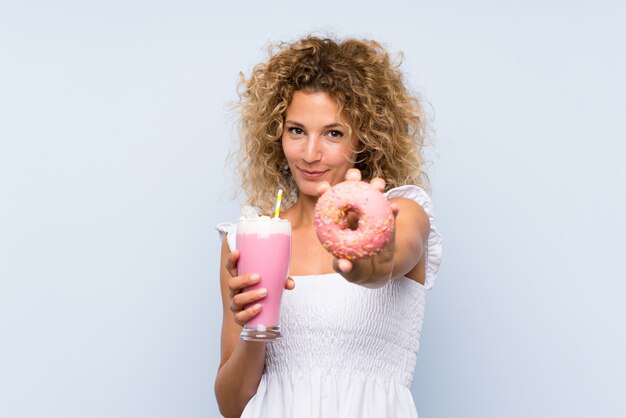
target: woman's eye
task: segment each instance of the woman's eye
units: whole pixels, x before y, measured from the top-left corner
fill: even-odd
[[[297,127],[291,127],[287,130],[292,134],[297,135],[301,135],[305,132],[303,130]]]
[[[343,133],[341,131],[333,130],[331,131],[329,131],[328,135],[333,138],[339,138],[343,137]]]

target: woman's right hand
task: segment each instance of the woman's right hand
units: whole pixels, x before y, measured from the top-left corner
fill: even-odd
[[[259,282],[260,278],[259,274],[249,273],[251,274],[238,275],[237,268],[237,264],[240,254],[238,250],[234,250],[228,257],[226,267],[232,277],[228,281],[229,294],[231,302],[230,309],[234,315],[235,322],[242,327],[259,313],[262,309],[262,304],[256,302],[266,297],[267,293],[267,288],[260,288],[244,291],[245,288],[255,285]],[[292,290],[295,286],[293,279],[289,276],[285,284],[285,289]]]

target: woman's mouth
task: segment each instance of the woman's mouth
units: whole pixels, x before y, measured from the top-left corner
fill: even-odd
[[[316,180],[321,178],[328,170],[322,171],[306,170],[298,168],[302,176],[303,177],[308,180]]]

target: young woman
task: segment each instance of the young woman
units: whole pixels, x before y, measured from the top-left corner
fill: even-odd
[[[243,324],[262,311],[264,292],[242,290],[260,279],[256,274],[238,275],[234,235],[231,223],[218,225],[222,233],[221,284],[224,311],[221,346],[222,357],[214,388],[221,413],[226,417],[376,417],[418,417],[410,389],[418,351],[426,290],[432,287],[440,263],[441,239],[435,228],[432,203],[422,186],[424,177],[421,154],[426,128],[420,101],[408,92],[397,66],[379,43],[369,40],[338,40],[307,37],[296,42],[277,45],[267,62],[257,64],[248,80],[242,77],[240,150],[241,184],[249,203],[270,214],[278,187],[285,190],[285,209],[280,216],[292,224],[292,251],[290,273],[281,308],[282,340],[268,343],[239,340]],[[334,258],[318,241],[313,223],[314,207],[319,196],[338,182],[362,180],[371,182],[389,198],[396,219],[394,236],[379,254],[357,261]]]

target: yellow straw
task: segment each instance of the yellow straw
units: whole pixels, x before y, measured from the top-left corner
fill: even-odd
[[[276,201],[276,206],[274,214],[274,218],[278,218],[280,211],[281,200],[282,200],[283,191],[282,189],[278,189],[278,193]]]

